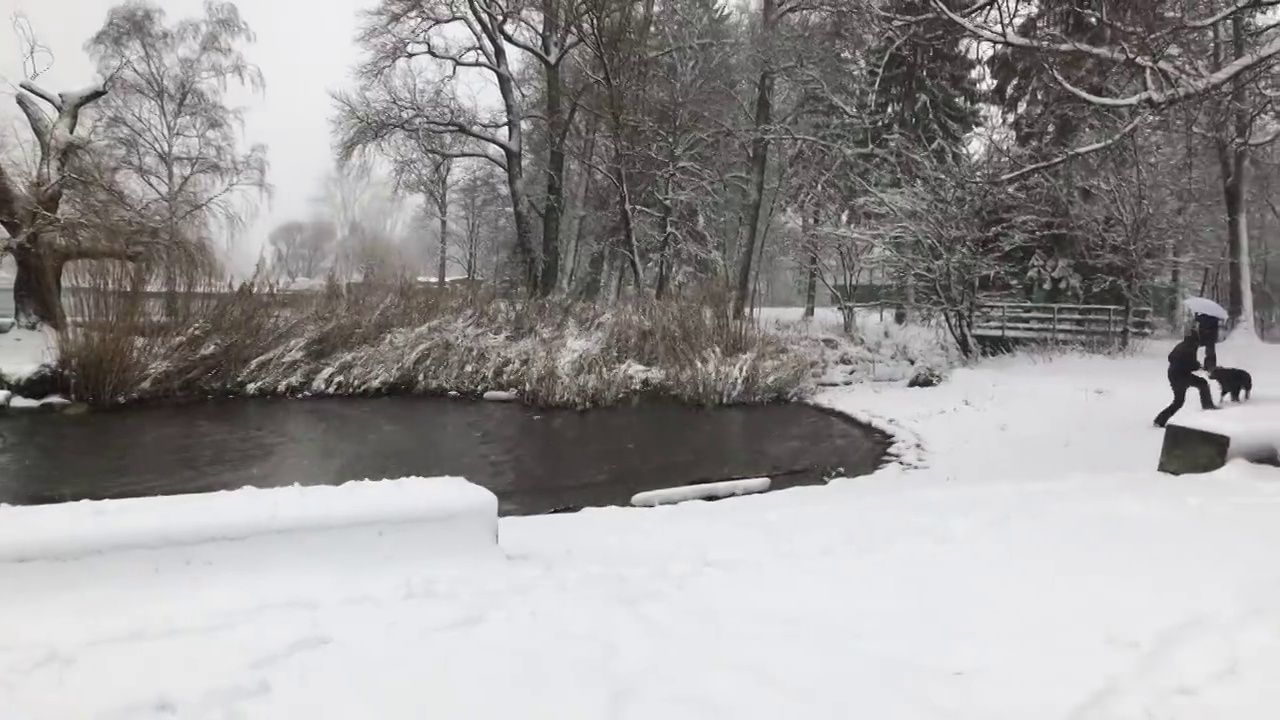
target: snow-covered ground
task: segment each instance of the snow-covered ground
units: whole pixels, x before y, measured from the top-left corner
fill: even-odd
[[[1164,358],[1169,342],[1130,357],[1007,358],[956,370],[941,387],[909,390],[900,383],[868,383],[826,392],[821,402],[896,428],[901,462],[868,477],[760,495],[655,508],[613,508],[500,521],[501,554],[448,563],[426,549],[379,563],[358,553],[298,552],[288,574],[255,565],[175,568],[167,551],[118,553],[72,561],[0,564],[0,719],[182,720],[509,718],[829,718],[1013,720],[1268,719],[1280,709],[1280,470],[1236,463],[1209,475],[1170,477],[1154,472],[1162,436],[1150,420],[1168,400]],[[1280,405],[1280,347],[1221,345],[1219,360],[1255,373],[1254,406]],[[1182,418],[1202,413],[1190,402]]]

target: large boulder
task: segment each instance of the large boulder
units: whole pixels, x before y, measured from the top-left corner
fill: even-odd
[[[1220,434],[1171,424],[1166,426],[1158,467],[1160,472],[1177,475],[1189,473],[1202,473],[1214,471],[1225,465],[1230,444],[1230,437]]]
[[[6,389],[10,390],[17,396],[32,398],[43,398],[54,395],[69,395],[70,385],[67,377],[55,367],[48,365],[42,365],[38,369],[24,377],[5,383]]]
[[[1214,471],[1224,466],[1229,459],[1240,458],[1250,462],[1275,466],[1280,466],[1280,446],[1273,440],[1267,440],[1268,434],[1258,437],[1237,433],[1235,437],[1218,432],[1170,424],[1166,428],[1158,467],[1159,471],[1171,474],[1201,473]]]

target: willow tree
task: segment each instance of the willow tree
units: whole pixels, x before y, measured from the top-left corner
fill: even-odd
[[[130,249],[122,244],[108,244],[106,240],[85,243],[82,234],[69,232],[60,217],[65,191],[76,180],[71,169],[84,146],[84,139],[77,134],[82,111],[108,94],[104,85],[75,92],[52,93],[26,80],[21,84],[15,99],[30,128],[37,147],[37,163],[27,182],[20,183],[0,165],[0,225],[8,234],[2,253],[13,256],[16,266],[14,289],[15,317],[19,327],[32,328],[42,324],[60,328],[66,322],[61,302],[62,275],[65,265],[74,260],[130,257]],[[44,102],[53,112],[43,110],[36,100]]]
[[[169,23],[163,10],[151,3],[134,1],[113,7],[101,29],[85,44],[103,74],[111,74],[111,93],[96,110],[95,130],[122,179],[131,189],[137,214],[154,218],[156,240],[151,269],[161,274],[170,292],[184,273],[207,268],[212,256],[211,234],[220,229],[229,235],[240,228],[253,208],[250,200],[267,189],[265,148],[261,145],[241,146],[241,112],[227,103],[224,92],[233,84],[258,92],[264,87],[261,71],[247,60],[241,48],[255,40],[234,3],[209,1],[202,15]]]

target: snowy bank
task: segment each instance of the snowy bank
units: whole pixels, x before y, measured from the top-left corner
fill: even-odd
[[[27,720],[197,718],[344,720],[662,718],[671,720],[869,717],[896,720],[1273,720],[1280,701],[1280,564],[1280,469],[1233,462],[1212,474],[1172,477],[1154,471],[1162,436],[1150,420],[1169,400],[1165,356],[1170,342],[1128,357],[1007,357],[959,369],[935,389],[872,382],[822,393],[821,402],[908,430],[919,462],[909,469],[898,463],[870,476],[716,503],[689,503],[658,508],[615,508],[501,520],[503,557],[444,570],[403,553],[397,561],[371,560],[361,547],[333,556],[298,553],[288,573],[246,577],[182,563],[183,550],[154,551],[169,573],[157,577],[152,564],[25,563],[0,566],[0,716]],[[1264,347],[1253,360],[1224,344],[1221,361],[1253,371],[1257,404],[1280,402],[1280,347]],[[1191,405],[1176,417],[1192,420],[1201,412]]]
[[[375,539],[380,547],[410,542],[423,555],[495,548],[497,533],[497,497],[490,491],[460,478],[440,477],[348,482],[340,486],[291,487],[262,489],[247,487],[236,491],[31,506],[0,506],[0,563],[59,560],[131,550],[156,550],[221,543],[254,541],[257,545],[297,543],[304,534],[341,546],[357,535]]]
[[[0,335],[0,378],[9,383],[19,384],[35,373],[43,366],[55,362],[56,335],[52,331],[15,329]]]
[[[1224,403],[1220,412],[1189,415],[1183,418],[1175,417],[1169,424],[1216,434],[1230,439],[1225,459],[1244,458],[1255,459],[1273,457],[1280,448],[1280,404],[1249,401],[1234,403],[1229,400]]]

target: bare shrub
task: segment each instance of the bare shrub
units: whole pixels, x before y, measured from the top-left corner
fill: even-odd
[[[57,337],[57,368],[68,381],[72,394],[79,400],[92,404],[108,404],[129,393],[143,381],[150,352],[146,347],[155,337],[142,293],[113,294],[115,289],[127,286],[134,271],[132,266],[120,263],[99,263],[89,268],[73,267],[67,274],[72,294],[68,309],[69,321]]]
[[[80,321],[59,346],[59,367],[72,378],[77,398],[97,405],[152,399],[245,395],[272,396],[479,393],[493,389],[516,389],[527,402],[543,406],[583,408],[609,404],[636,395],[658,395],[704,405],[796,399],[808,391],[806,362],[777,336],[731,318],[729,296],[708,296],[697,302],[638,300],[606,310],[568,299],[508,300],[483,289],[441,289],[402,279],[377,285],[348,286],[331,279],[323,291],[291,294],[256,280],[218,291],[184,292],[183,323],[155,321],[147,311],[144,293],[125,273],[100,273],[94,277],[101,291],[75,307]]]

